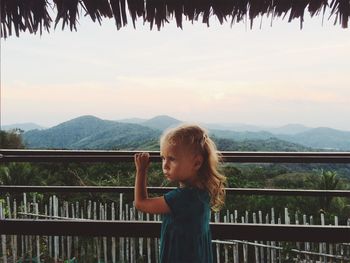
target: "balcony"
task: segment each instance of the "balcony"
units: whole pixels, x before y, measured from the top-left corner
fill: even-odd
[[[112,187],[108,186],[30,186],[0,185],[0,192],[0,226],[2,262],[24,262],[23,258],[35,261],[77,262],[157,262],[160,227],[160,216],[143,214],[136,211],[132,204],[133,187],[123,186]],[[281,215],[272,208],[271,212],[226,210],[212,215],[211,229],[216,262],[292,262],[336,262],[350,262],[350,216],[344,224],[339,224],[337,216],[333,217],[333,222],[327,222],[323,214],[317,219],[304,214],[295,215],[286,208]],[[133,152],[99,151],[41,151],[19,150],[0,150],[0,163],[17,162],[61,162],[65,163],[120,162],[133,162]],[[278,152],[222,152],[223,162],[236,163],[343,163],[350,163],[350,153],[335,153],[315,152],[310,153]],[[326,197],[350,197],[350,191],[346,190],[257,189],[248,188],[227,188],[227,196],[266,196],[279,197],[283,196]],[[149,192],[159,194],[169,191],[169,187],[149,187]],[[151,152],[151,161],[160,162],[159,152]],[[89,194],[86,199],[80,200],[73,199],[76,194]],[[99,200],[98,195],[106,194],[115,198]]]

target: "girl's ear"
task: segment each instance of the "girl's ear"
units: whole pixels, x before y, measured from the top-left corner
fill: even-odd
[[[203,157],[200,155],[196,155],[194,161],[194,167],[197,172],[201,167],[203,163]]]

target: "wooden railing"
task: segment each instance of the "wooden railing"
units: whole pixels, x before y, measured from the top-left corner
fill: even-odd
[[[160,222],[120,221],[82,220],[72,219],[62,220],[20,219],[1,219],[0,224],[0,234],[12,235],[16,234],[27,235],[66,235],[99,236],[159,237],[160,229]],[[213,238],[222,239],[253,240],[296,241],[343,242],[350,242],[350,226],[320,226],[254,224],[241,224],[211,223],[211,227]],[[0,150],[0,163],[15,162],[132,162],[135,152],[101,151],[68,151]],[[346,152],[252,152],[220,152],[224,162],[247,163],[350,163],[350,153]],[[0,193],[37,192],[107,192],[111,193],[132,192],[133,187],[96,187],[88,186],[84,187],[72,186],[7,186],[1,185]],[[342,190],[325,191],[319,190],[275,189],[256,189],[228,188],[227,194],[252,195],[313,196],[331,196],[350,197],[350,191]],[[150,192],[162,193],[172,188],[149,187]],[[160,161],[159,151],[150,152],[152,161]]]

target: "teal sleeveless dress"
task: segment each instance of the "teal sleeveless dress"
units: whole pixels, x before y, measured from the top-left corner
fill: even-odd
[[[209,195],[206,191],[196,188],[185,187],[175,189],[169,192],[164,195],[165,200],[170,208],[171,213],[163,214],[161,230],[160,263],[212,263],[213,261],[210,226],[209,227],[210,215],[210,199]]]

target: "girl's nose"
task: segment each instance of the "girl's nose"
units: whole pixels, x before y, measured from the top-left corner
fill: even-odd
[[[168,170],[169,166],[168,168],[168,162],[165,160],[163,160],[162,165],[163,170]]]

